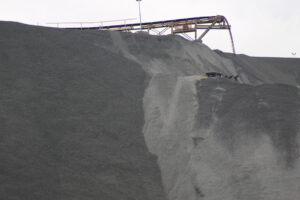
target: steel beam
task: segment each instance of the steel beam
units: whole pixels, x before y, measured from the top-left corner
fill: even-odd
[[[77,29],[86,30],[95,29],[99,30],[120,31],[130,31],[147,30],[148,32],[152,31],[159,35],[163,34],[169,29],[171,29],[171,34],[180,34],[189,40],[193,40],[187,33],[195,32],[195,40],[202,40],[205,35],[211,30],[228,30],[230,35],[231,43],[233,52],[235,55],[235,50],[233,38],[230,25],[225,17],[220,15],[215,16],[199,17],[179,19],[161,21],[140,23],[123,24],[117,25],[103,26],[103,25],[96,27],[83,27],[81,22],[81,27],[69,28],[70,29]],[[206,30],[200,35],[197,39],[197,30]]]

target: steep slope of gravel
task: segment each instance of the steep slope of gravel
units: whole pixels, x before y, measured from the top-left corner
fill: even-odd
[[[145,121],[144,132],[147,144],[150,150],[158,156],[165,190],[170,200],[193,199],[221,199],[236,200],[245,199],[249,200],[258,199],[266,200],[295,199],[300,195],[299,134],[300,125],[299,110],[300,60],[283,58],[259,58],[242,55],[227,54],[219,51],[212,51],[204,45],[197,42],[189,42],[175,36],[159,37],[154,37],[144,34],[128,34],[112,33],[115,48],[120,49],[127,58],[139,63],[150,76],[150,81],[145,93],[144,100]],[[210,79],[203,79],[202,75],[210,71],[215,71],[230,75],[240,75],[237,82],[231,80],[214,78]]]
[[[166,199],[161,184],[160,172],[156,162],[156,157],[147,150],[142,132],[144,122],[142,100],[147,82],[147,76],[139,65],[125,58],[118,54],[104,49],[101,45],[110,43],[109,34],[105,32],[95,32],[85,33],[78,31],[71,31],[42,28],[2,22],[0,26],[0,173],[0,199],[30,200],[35,199],[68,200],[82,199],[125,200],[142,199]]]

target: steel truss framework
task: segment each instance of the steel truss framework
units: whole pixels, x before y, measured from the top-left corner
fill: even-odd
[[[234,42],[231,30],[231,26],[225,17],[220,15],[215,16],[199,17],[161,21],[141,23],[136,23],[116,25],[104,26],[93,27],[89,27],[71,28],[72,29],[79,29],[83,30],[92,29],[102,30],[117,31],[132,31],[147,30],[148,32],[152,31],[154,33],[158,35],[162,35],[166,33],[166,32],[170,30],[172,34],[179,34],[189,40],[197,40],[202,41],[203,37],[212,29],[219,30],[223,30],[225,29],[229,31],[232,49],[232,50],[235,55],[235,49]],[[199,37],[198,35],[198,30],[205,30]],[[194,38],[187,34],[188,33],[194,33]]]

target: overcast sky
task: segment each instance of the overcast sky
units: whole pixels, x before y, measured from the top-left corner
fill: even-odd
[[[141,4],[142,8],[142,20],[146,22],[151,21],[203,16],[224,15],[231,24],[237,52],[253,56],[292,57],[300,57],[300,0],[205,0],[142,0]],[[134,0],[73,0],[0,0],[1,4],[0,11],[0,20],[23,22],[23,23],[44,25],[48,22],[100,21],[130,18],[138,18],[138,3]],[[219,49],[223,51],[231,51],[230,42],[228,32],[215,30],[210,32],[202,41],[214,49]],[[295,56],[291,55],[294,51],[298,54]]]

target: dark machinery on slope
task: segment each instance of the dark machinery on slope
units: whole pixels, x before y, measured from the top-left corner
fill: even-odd
[[[235,81],[239,81],[238,80],[239,75],[234,76],[232,75],[226,75],[220,72],[209,72],[205,73],[206,77],[209,78],[218,77],[216,78],[221,78],[234,79]]]

